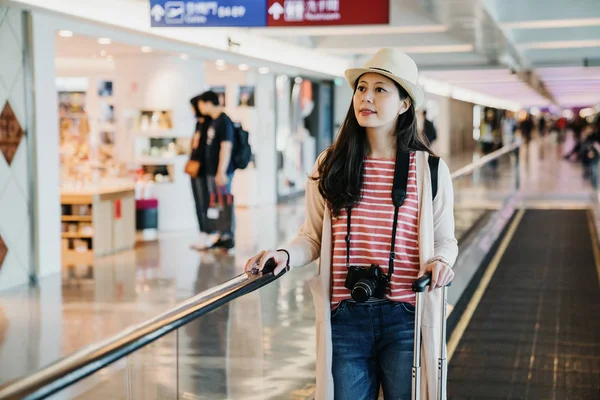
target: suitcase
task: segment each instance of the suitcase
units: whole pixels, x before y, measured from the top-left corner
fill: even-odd
[[[421,381],[420,377],[421,369],[421,314],[419,309],[422,303],[422,295],[431,281],[431,273],[427,273],[413,283],[412,288],[416,294],[415,313],[414,351],[412,373],[412,400],[420,400],[420,385]],[[436,400],[446,400],[446,378],[447,370],[446,347],[446,315],[447,295],[448,285],[440,290],[443,290],[442,297],[441,328],[441,340],[440,353],[438,359],[438,367],[437,378],[438,382]]]

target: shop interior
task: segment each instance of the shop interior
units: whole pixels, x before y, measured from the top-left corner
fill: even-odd
[[[292,77],[285,75],[281,75],[276,78],[277,100],[277,115],[276,140],[278,164],[277,169],[277,193],[280,201],[301,195],[305,192],[306,178],[310,173],[319,153],[328,147],[333,142],[333,82],[313,79],[298,76]]]
[[[56,97],[59,123],[63,266],[82,271],[91,276],[95,258],[131,249],[157,237],[160,232],[173,232],[197,229],[190,178],[184,171],[189,154],[196,121],[188,100],[209,88],[221,94],[225,112],[249,132],[254,159],[246,169],[236,171],[233,183],[236,205],[244,208],[277,203],[276,175],[275,110],[275,77],[268,68],[228,63],[221,59],[213,60],[199,59],[186,54],[114,42],[109,38],[88,37],[60,30],[56,36]],[[305,165],[312,166],[317,150],[314,144]]]

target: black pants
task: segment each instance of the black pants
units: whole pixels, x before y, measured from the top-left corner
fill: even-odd
[[[209,234],[213,233],[208,230],[207,210],[209,205],[210,195],[207,182],[207,176],[200,175],[195,178],[191,178],[191,185],[194,198],[197,217],[200,231]]]

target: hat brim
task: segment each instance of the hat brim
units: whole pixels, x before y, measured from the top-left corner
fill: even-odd
[[[385,71],[369,69],[370,68],[353,68],[345,71],[345,75],[348,82],[352,89],[354,90],[356,82],[360,76],[366,73],[376,73],[386,77],[396,82],[407,91],[412,100],[415,109],[417,109],[423,105],[424,99],[424,92],[418,86],[407,80],[401,78],[391,73]]]

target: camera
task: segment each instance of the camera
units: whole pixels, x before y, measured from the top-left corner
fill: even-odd
[[[389,283],[389,277],[383,274],[381,269],[378,265],[372,264],[369,268],[353,266],[349,266],[345,283],[345,287],[351,291],[352,299],[358,303],[365,303],[370,297],[379,298],[385,298],[385,294]]]

